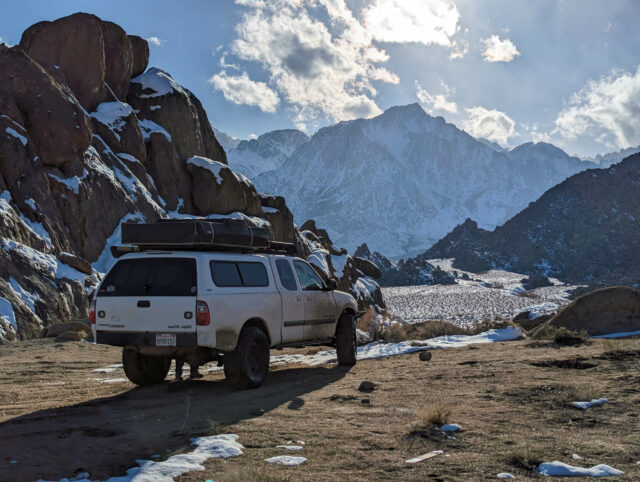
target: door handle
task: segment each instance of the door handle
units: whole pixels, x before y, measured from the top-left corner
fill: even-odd
[[[150,307],[150,301],[148,300],[139,300],[137,303],[137,307],[142,308],[146,308]]]

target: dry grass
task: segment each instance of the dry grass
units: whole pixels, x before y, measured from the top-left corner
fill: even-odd
[[[504,328],[513,324],[510,321],[499,318],[494,319],[487,319],[471,328],[466,328],[447,322],[439,320],[431,320],[420,323],[406,324],[395,324],[382,331],[380,338],[386,342],[399,342],[409,340],[423,340],[448,335],[474,335],[492,329]]]
[[[534,339],[543,340],[553,340],[557,345],[566,346],[577,346],[590,343],[591,339],[587,332],[583,330],[570,330],[564,327],[558,327],[554,325],[547,325],[534,332],[533,337]]]

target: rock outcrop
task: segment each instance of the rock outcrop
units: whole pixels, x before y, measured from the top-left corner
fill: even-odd
[[[627,287],[609,287],[590,292],[578,298],[562,309],[538,329],[543,330],[550,326],[563,327],[573,331],[586,331],[592,336],[604,335],[616,333],[635,332],[640,331],[640,291]]]
[[[475,272],[493,268],[532,275],[544,283],[540,275],[555,277],[563,281],[596,286],[624,285],[637,286],[640,275],[640,259],[637,254],[640,228],[640,197],[637,192],[640,181],[640,154],[635,154],[606,169],[592,169],[576,174],[549,190],[527,208],[493,231],[480,230],[476,223],[470,220],[459,226],[428,250],[425,255],[431,258],[455,258],[454,267]]]
[[[109,247],[120,242],[120,225],[124,222],[151,222],[159,218],[193,216],[242,219],[270,229],[274,240],[296,243],[300,255],[316,259],[327,243],[312,244],[296,227],[283,197],[259,193],[248,179],[231,169],[199,100],[167,73],[154,67],[146,70],[150,51],[142,38],[128,35],[121,27],[88,14],[77,14],[54,21],[38,23],[25,31],[20,46],[10,48],[0,44],[0,343],[35,337],[61,323],[86,318],[90,293],[113,262]],[[335,248],[329,240],[328,245],[336,258],[327,276],[336,277],[341,287],[357,296],[362,307],[384,304],[377,283],[357,269],[347,251]]]
[[[355,259],[357,263],[361,263],[358,260],[366,261],[378,269],[379,273],[377,280],[381,286],[408,286],[415,285],[456,284],[455,278],[451,274],[444,271],[440,268],[430,263],[425,256],[421,255],[414,258],[410,258],[393,263],[383,255],[376,251],[372,253],[365,242],[355,252]]]

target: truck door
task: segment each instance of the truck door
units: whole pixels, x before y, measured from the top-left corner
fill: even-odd
[[[96,330],[108,332],[151,333],[160,334],[155,341],[155,345],[168,346],[176,345],[176,336],[162,336],[166,334],[196,333],[196,309],[197,287],[196,260],[192,258],[164,257],[149,256],[148,258],[121,259],[111,270],[101,284],[96,299]]]
[[[305,316],[304,335],[304,340],[316,340],[332,338],[335,332],[336,314],[336,307],[332,292],[325,289],[325,285],[312,267],[304,261],[294,259],[293,263],[304,298],[304,312]]]
[[[304,336],[304,303],[303,294],[298,284],[294,275],[290,260],[283,258],[276,259],[272,258],[272,263],[275,267],[278,289],[281,295],[282,309],[282,317],[281,334],[283,343],[301,341]]]

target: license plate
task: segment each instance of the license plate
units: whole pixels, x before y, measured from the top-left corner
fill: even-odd
[[[176,346],[176,335],[174,334],[156,334],[156,346]]]

